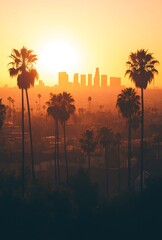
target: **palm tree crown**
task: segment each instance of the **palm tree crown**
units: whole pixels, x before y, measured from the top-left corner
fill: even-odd
[[[87,155],[94,151],[96,146],[96,142],[94,138],[94,135],[93,130],[87,130],[83,133],[83,137],[80,140],[81,145],[81,149],[83,150],[86,155]]]
[[[15,49],[14,48],[10,56],[11,57],[13,61],[8,64],[12,67],[9,68],[9,73],[11,77],[16,77],[17,75],[17,84],[20,89],[27,89],[31,87],[29,86],[34,86],[35,79],[39,78],[38,77],[38,74],[36,69],[35,68],[35,63],[37,59],[37,55],[33,54],[33,50],[29,50],[24,47],[19,51]]]
[[[58,95],[51,93],[50,96],[50,100],[46,103],[48,106],[47,111],[48,115],[52,116],[55,120],[58,120],[60,117],[60,98],[59,100]]]
[[[71,114],[75,114],[74,113],[76,109],[74,104],[75,100],[74,99],[71,95],[70,93],[64,92],[61,95],[61,92],[58,96],[60,100],[61,110],[62,112],[61,117],[61,121],[63,121],[63,122],[68,120],[69,119]]]
[[[158,73],[158,72],[154,66],[160,63],[152,56],[154,54],[148,52],[147,50],[142,49],[140,50],[136,50],[138,51],[134,53],[132,52],[129,56],[129,61],[125,64],[127,64],[128,68],[125,73],[125,75],[128,75],[131,80],[135,83],[136,87],[146,89],[149,82],[150,84],[154,78],[154,74]]]
[[[118,96],[116,106],[117,108],[118,106],[119,110],[124,118],[128,119],[132,117],[135,113],[139,112],[140,106],[140,101],[139,103],[140,98],[139,95],[136,94],[135,89],[131,88],[126,88],[125,90],[124,88]]]
[[[49,102],[47,102],[48,107],[47,110],[48,114],[52,116],[55,120],[57,119],[62,122],[64,122],[68,120],[70,116],[70,115],[74,113],[76,109],[74,104],[73,104],[75,101],[71,95],[70,93],[64,92],[63,93],[55,94],[51,93]]]
[[[99,140],[100,145],[101,144],[103,148],[106,148],[112,144],[113,140],[113,133],[111,128],[103,127],[101,128],[100,128],[98,136]]]

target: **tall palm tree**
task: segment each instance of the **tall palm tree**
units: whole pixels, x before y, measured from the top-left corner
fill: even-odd
[[[66,137],[66,123],[72,114],[74,114],[74,113],[76,109],[74,104],[75,100],[74,99],[71,95],[70,93],[64,92],[59,94],[61,101],[61,114],[60,118],[62,125],[63,123],[64,140],[64,152],[66,168],[66,171],[67,185],[69,181],[69,174],[67,154]]]
[[[15,101],[12,97],[9,96],[7,99],[9,103],[8,106],[8,120],[9,120],[13,123],[15,111],[14,105]]]
[[[7,113],[7,122],[10,123],[11,123],[11,121],[12,117],[11,119],[12,115],[11,102],[12,97],[11,99],[10,95],[7,99],[8,100]]]
[[[79,140],[81,145],[81,148],[85,154],[88,158],[88,170],[90,174],[91,162],[91,153],[94,152],[95,149],[97,144],[94,138],[94,135],[93,130],[86,130],[83,134],[82,138]]]
[[[131,136],[132,124],[132,120],[133,116],[139,112],[140,108],[140,104],[139,100],[140,100],[139,94],[138,96],[133,88],[125,88],[127,89],[123,89],[119,95],[118,93],[116,106],[119,110],[119,111],[122,115],[127,121],[128,131],[128,189],[130,192],[131,184]]]
[[[41,99],[42,95],[39,93],[37,96],[39,100],[39,111],[41,111]]]
[[[34,86],[34,83],[37,78],[38,80],[38,73],[35,67],[35,63],[37,59],[37,57],[33,52],[32,50],[28,50],[27,48],[23,47],[19,50],[15,49],[14,48],[10,56],[11,60],[13,61],[9,63],[10,68],[9,69],[9,73],[11,77],[17,77],[17,84],[20,89],[21,89],[22,93],[22,168],[23,188],[23,194],[24,192],[24,92],[25,90],[28,112],[29,127],[30,141],[31,152],[32,168],[32,177],[33,181],[35,180],[34,161],[33,153],[32,134],[31,122],[30,111],[30,107],[28,93],[28,89],[32,86]]]
[[[143,162],[143,157],[144,153],[143,149],[144,137],[144,91],[147,87],[149,83],[151,83],[154,79],[154,77],[158,72],[155,66],[160,63],[154,58],[152,53],[148,53],[148,50],[140,49],[142,50],[137,50],[137,52],[131,52],[129,56],[129,61],[127,61],[127,64],[128,68],[125,73],[130,79],[130,80],[134,82],[136,87],[141,89],[141,171],[140,169],[141,175],[141,184],[140,182],[141,188],[141,192],[143,189]]]
[[[106,182],[106,191],[109,195],[109,178],[108,180],[109,176],[108,171],[109,171],[108,160],[108,154],[110,146],[113,144],[113,134],[112,129],[111,129],[107,127],[103,127],[99,129],[98,137],[98,141],[100,145],[104,148],[104,154],[105,166]]]
[[[91,105],[92,97],[90,96],[88,97],[89,109],[90,114],[91,112]]]
[[[60,184],[60,169],[59,152],[59,123],[61,115],[61,107],[60,109],[61,96],[51,93],[50,94],[50,98],[49,102],[47,102],[48,107],[47,110],[48,115],[52,117],[54,119],[55,125],[55,153],[54,157],[55,173],[55,182],[56,184]]]
[[[0,129],[1,129],[4,123],[5,118],[6,114],[6,106],[2,103],[2,99],[0,99]]]

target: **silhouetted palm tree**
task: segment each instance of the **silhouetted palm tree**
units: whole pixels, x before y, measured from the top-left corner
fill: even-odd
[[[94,139],[94,135],[93,130],[86,130],[83,134],[82,138],[79,140],[81,145],[81,148],[85,154],[88,158],[88,170],[90,174],[91,162],[91,153],[94,152],[95,149],[97,144],[96,140]]]
[[[139,94],[138,96],[133,88],[125,88],[127,89],[123,89],[119,95],[117,97],[117,101],[116,106],[119,110],[119,111],[122,115],[127,121],[128,129],[128,189],[130,192],[131,184],[131,138],[132,120],[133,116],[135,116],[139,111],[140,107],[140,103],[139,101],[140,99]]]
[[[10,123],[11,123],[12,110],[11,107],[11,99],[13,99],[9,96],[7,99],[8,101],[8,105],[6,106],[7,114],[6,113],[7,117],[7,122]]]
[[[129,60],[127,63],[128,68],[125,73],[125,75],[128,75],[131,80],[135,83],[136,87],[141,89],[141,192],[143,189],[143,153],[144,129],[144,89],[146,89],[148,84],[152,82],[154,78],[154,75],[158,73],[157,69],[155,67],[159,62],[154,58],[152,53],[148,53],[148,51],[147,50],[141,49],[142,50],[137,50],[137,52],[132,52],[129,56]]]
[[[0,99],[0,131],[2,127],[3,126],[6,115],[6,106],[2,103],[2,99]]]
[[[55,180],[56,184],[60,184],[60,170],[59,153],[59,123],[61,115],[61,110],[60,106],[61,100],[61,96],[51,93],[50,94],[50,98],[49,102],[47,102],[48,107],[47,110],[48,115],[52,116],[55,122],[55,153],[54,157],[55,171]]]
[[[41,111],[41,99],[42,95],[40,94],[37,95],[37,96],[39,100],[39,111]]]
[[[88,98],[89,108],[89,112],[91,112],[91,105],[92,97],[90,95]]]
[[[10,56],[11,60],[13,61],[8,64],[12,67],[9,68],[9,73],[11,77],[17,77],[17,84],[20,89],[21,89],[22,93],[22,167],[23,187],[23,193],[24,191],[24,91],[25,89],[27,103],[28,113],[29,123],[30,143],[31,148],[32,168],[32,176],[33,182],[35,178],[34,163],[33,151],[32,136],[31,122],[30,111],[30,107],[28,93],[28,88],[29,88],[34,85],[35,79],[39,78],[38,77],[38,74],[36,69],[35,68],[35,63],[37,59],[37,57],[33,52],[32,50],[29,50],[24,47],[19,51],[15,49],[14,48]]]
[[[15,100],[11,97],[9,96],[7,99],[9,103],[7,107],[8,117],[8,122],[12,122],[13,123],[15,111],[14,104]]]
[[[104,149],[105,155],[104,153],[105,157],[104,155],[105,165],[106,181],[106,192],[109,193],[109,178],[108,180],[109,176],[108,171],[109,171],[108,160],[108,154],[110,146],[113,144],[113,134],[112,129],[105,127],[101,127],[103,128],[100,128],[98,135],[98,140],[99,144],[101,144]]]
[[[72,114],[74,114],[74,113],[76,109],[74,103],[75,102],[73,97],[72,97],[70,93],[64,92],[61,94],[60,92],[59,96],[60,94],[61,103],[60,101],[61,113],[60,120],[63,125],[64,139],[64,153],[65,159],[66,169],[67,185],[69,181],[69,177],[68,162],[67,155],[66,138],[66,123]]]

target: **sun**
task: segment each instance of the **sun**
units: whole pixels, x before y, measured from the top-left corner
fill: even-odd
[[[38,49],[37,53],[38,57],[37,66],[40,73],[42,73],[42,76],[44,76],[48,78],[49,76],[51,77],[55,75],[59,72],[63,72],[65,71],[69,73],[75,73],[76,70],[80,60],[79,56],[79,52],[75,45],[74,44],[64,40],[54,40],[56,41],[47,42],[42,46]],[[48,82],[50,81],[48,80],[44,80]]]

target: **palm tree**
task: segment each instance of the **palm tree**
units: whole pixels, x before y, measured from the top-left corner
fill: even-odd
[[[6,106],[2,103],[2,99],[0,99],[0,129],[1,129],[4,123],[5,118],[6,114]]]
[[[14,105],[15,101],[12,97],[9,96],[7,99],[9,103],[8,106],[7,111],[8,109],[8,121],[9,119],[11,123],[12,120],[12,124],[13,123],[15,111]]]
[[[59,96],[61,100],[61,113],[60,120],[63,125],[64,139],[64,153],[65,157],[66,171],[67,185],[69,181],[69,175],[68,162],[67,155],[66,138],[66,123],[72,114],[74,114],[74,113],[76,109],[74,103],[74,99],[71,95],[70,93],[64,92],[61,94],[60,92]]]
[[[21,89],[22,93],[22,168],[23,188],[23,194],[24,192],[24,91],[25,89],[28,112],[29,127],[30,141],[31,152],[32,168],[32,175],[33,183],[35,179],[34,162],[33,152],[32,135],[31,121],[30,112],[30,107],[28,93],[28,89],[32,86],[34,86],[34,83],[37,78],[38,80],[38,74],[36,69],[35,68],[35,63],[37,59],[37,57],[33,52],[32,50],[28,50],[28,49],[24,47],[19,51],[15,49],[14,48],[10,56],[11,60],[13,61],[9,63],[10,68],[9,69],[9,73],[11,77],[17,77],[17,84],[20,89]]]
[[[48,115],[52,117],[54,119],[55,125],[55,153],[54,157],[55,173],[55,182],[56,184],[60,184],[60,170],[59,153],[59,123],[61,115],[61,107],[60,109],[61,96],[51,93],[50,94],[50,98],[49,102],[47,102],[48,107],[47,110]]]
[[[140,168],[141,176],[141,184],[140,182],[141,188],[141,192],[143,189],[143,156],[144,150],[143,152],[144,132],[144,90],[148,87],[146,86],[154,80],[154,75],[158,73],[157,69],[154,66],[160,63],[154,58],[152,53],[148,53],[148,50],[140,49],[142,50],[137,50],[137,52],[132,52],[129,56],[129,61],[127,61],[127,64],[128,68],[125,73],[135,84],[136,87],[141,89],[141,170]]]
[[[90,95],[88,98],[89,108],[89,112],[91,112],[91,105],[92,97]]]
[[[90,174],[91,162],[91,153],[94,152],[95,149],[97,144],[94,138],[94,135],[93,130],[86,130],[83,134],[82,138],[79,140],[81,145],[81,148],[85,154],[88,158],[88,170]]]
[[[37,96],[39,100],[39,111],[41,111],[41,99],[42,95],[39,93]]]
[[[10,96],[6,99],[8,100],[7,113],[7,122],[10,123],[11,123],[12,118],[12,114],[11,103],[12,98]]]
[[[104,127],[100,128],[98,135],[98,140],[100,144],[104,149],[104,154],[105,166],[106,182],[106,192],[109,193],[109,184],[108,167],[109,169],[108,162],[108,152],[110,147],[113,143],[113,134],[112,129],[111,129],[107,127]]]
[[[119,95],[117,97],[117,101],[116,106],[119,110],[119,111],[122,115],[127,121],[128,131],[128,189],[130,192],[131,184],[131,138],[132,122],[132,117],[138,113],[140,108],[140,104],[139,99],[140,99],[139,94],[138,96],[133,88],[125,88],[127,89],[123,89]]]

